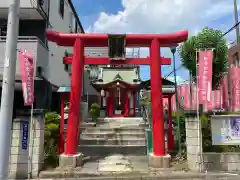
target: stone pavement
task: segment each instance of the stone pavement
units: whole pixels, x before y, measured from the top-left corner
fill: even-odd
[[[238,175],[227,175],[211,174],[207,174],[187,173],[183,174],[177,173],[177,174],[157,176],[151,176],[143,175],[145,176],[137,175],[116,175],[108,176],[90,177],[86,177],[62,178],[49,178],[44,180],[76,180],[74,179],[83,180],[181,180],[179,179],[184,180],[239,180],[240,178],[240,176]],[[42,179],[37,179],[40,180]]]
[[[90,158],[84,160],[85,162],[83,166],[82,167],[78,167],[73,170],[67,169],[62,169],[59,167],[53,170],[49,170],[43,171],[40,173],[40,177],[45,178],[58,177],[62,177],[71,176],[68,174],[73,174],[73,173],[79,177],[86,176],[93,176],[116,174],[128,173],[135,174],[147,174],[148,172],[148,157],[146,156],[126,156],[119,154],[115,154],[105,157],[88,157]]]
[[[204,179],[215,180],[219,179],[234,180],[240,179],[239,175],[235,173],[198,173],[178,171],[174,171],[174,169],[169,169],[165,170],[161,169],[149,169],[148,164],[148,156],[124,156],[120,154],[114,154],[106,157],[92,157],[85,160],[87,162],[81,167],[75,168],[74,170],[70,169],[62,169],[58,168],[50,170],[42,171],[39,176],[39,178],[58,179],[64,178],[69,180],[73,179],[86,180],[121,180],[145,180],[143,179],[150,180],[168,179],[175,180],[179,179],[186,180],[197,180]]]
[[[86,173],[91,173],[95,172],[96,174],[111,173],[118,173],[141,172],[148,172],[148,157],[146,156],[124,156],[120,154],[115,154],[105,157],[92,157],[89,159],[87,161],[80,170],[81,172]]]

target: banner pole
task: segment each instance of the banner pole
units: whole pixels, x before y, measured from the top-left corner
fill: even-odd
[[[29,135],[30,133],[29,138],[29,146],[28,150],[29,148],[28,161],[28,179],[31,179],[32,177],[32,165],[33,149],[34,141],[35,131],[36,127],[35,129],[35,121],[33,119],[33,110],[34,106],[33,108],[34,100],[31,106],[30,123],[29,131],[30,129]],[[35,83],[34,80],[35,82],[34,76],[35,78],[35,67],[36,63],[33,58],[33,90],[34,88]],[[35,92],[34,89],[33,92]]]
[[[32,177],[32,165],[33,149],[34,140],[35,130],[35,122],[33,120],[33,105],[32,103],[31,109],[30,124],[30,129],[29,127],[30,131],[29,134],[30,134],[29,138],[30,144],[29,142],[29,147],[28,162],[28,179],[31,179]]]
[[[198,82],[199,84],[198,68],[199,64],[198,63],[198,51],[199,51],[197,48],[196,53],[196,85],[197,89],[196,94],[197,92],[196,97],[197,106],[196,109],[197,116],[198,126],[197,125],[198,140],[199,150],[198,155],[198,159],[197,161],[199,165],[199,171],[202,172],[202,160],[201,147],[202,149],[201,143],[202,145],[201,140],[203,139],[199,136],[201,136],[201,123],[199,115],[199,89]]]

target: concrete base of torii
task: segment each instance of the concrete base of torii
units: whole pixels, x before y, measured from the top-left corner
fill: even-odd
[[[170,166],[171,156],[168,154],[164,156],[155,156],[153,153],[149,153],[148,155],[149,165],[150,168],[170,168]]]
[[[80,154],[73,155],[69,155],[61,154],[59,157],[59,166],[63,168],[75,168],[83,165],[83,154],[79,153]]]

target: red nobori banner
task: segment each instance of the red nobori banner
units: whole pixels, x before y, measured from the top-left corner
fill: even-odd
[[[211,50],[207,50],[209,51],[200,51],[199,54],[199,60],[198,65],[199,63],[198,72],[198,94],[199,104],[203,104],[205,110],[211,109],[212,103],[212,69],[213,51]]]
[[[176,94],[174,94],[171,99],[172,107],[172,111],[175,112],[176,112]]]
[[[180,87],[183,87],[181,88],[182,94],[181,92],[183,99],[183,107],[187,109],[190,109],[190,102],[191,104],[190,100],[191,102],[190,97],[191,97],[190,94],[190,84],[184,84]]]
[[[22,82],[22,89],[23,93],[24,103],[25,106],[29,106],[33,104],[34,100],[34,63],[33,56],[30,54],[23,51],[19,50],[18,54],[19,54],[20,65],[20,69]]]
[[[223,79],[221,80],[220,91],[221,89],[222,99],[222,108],[227,109],[229,108],[229,101],[228,86],[228,75],[224,75]]]
[[[197,108],[197,92],[196,85],[192,83],[191,84],[191,108],[192,110],[196,110]]]
[[[221,99],[222,98],[221,95],[221,91],[220,90],[216,90],[212,92],[213,94],[212,109],[221,109],[222,104]]]
[[[238,67],[231,67],[231,71],[232,85],[232,105],[233,111],[239,111],[240,109],[240,75],[239,77],[240,72],[240,68]]]

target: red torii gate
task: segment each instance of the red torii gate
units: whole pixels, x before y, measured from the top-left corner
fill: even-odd
[[[78,138],[79,134],[80,110],[80,103],[82,88],[82,82],[84,67],[85,64],[90,64],[99,65],[108,64],[112,65],[117,64],[133,64],[150,65],[151,84],[152,110],[153,145],[153,152],[155,156],[165,156],[164,122],[163,119],[162,89],[161,69],[161,65],[167,65],[171,63],[170,58],[160,58],[160,47],[170,47],[187,40],[188,35],[188,31],[183,31],[172,34],[126,34],[125,37],[126,47],[150,47],[150,58],[129,58],[117,60],[111,60],[108,58],[100,58],[84,57],[84,47],[104,47],[108,46],[108,41],[109,35],[105,34],[72,34],[56,32],[50,30],[46,30],[46,35],[48,40],[54,42],[60,46],[73,46],[73,56],[64,58],[63,62],[67,64],[72,64],[72,78],[71,83],[70,104],[68,126],[66,144],[65,155],[74,156],[77,152]]]

